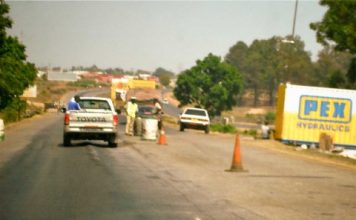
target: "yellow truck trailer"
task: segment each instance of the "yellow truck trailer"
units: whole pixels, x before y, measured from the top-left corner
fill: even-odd
[[[322,133],[332,136],[335,145],[347,147],[356,148],[356,91],[352,90],[317,87],[294,85],[288,83],[279,85],[276,114],[275,137],[283,142],[302,144],[317,144]]]
[[[123,108],[127,100],[132,96],[137,96],[141,94],[141,96],[145,96],[144,94],[142,95],[141,93],[148,93],[147,96],[149,96],[152,92],[152,91],[156,90],[156,82],[153,80],[141,80],[137,79],[119,78],[118,79],[114,78],[113,80],[112,78],[111,91],[111,98],[114,104],[115,108],[119,109]]]

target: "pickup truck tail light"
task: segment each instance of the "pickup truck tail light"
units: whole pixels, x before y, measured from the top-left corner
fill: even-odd
[[[69,125],[70,119],[70,115],[67,113],[66,112],[64,119],[64,123],[65,125]]]
[[[113,125],[116,126],[118,125],[119,118],[118,115],[113,115]]]

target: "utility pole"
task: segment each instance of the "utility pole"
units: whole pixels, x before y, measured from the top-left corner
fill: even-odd
[[[293,24],[292,35],[292,39],[294,39],[295,29],[296,24],[297,12],[298,4],[298,0],[296,0],[295,3],[295,8],[294,13]]]

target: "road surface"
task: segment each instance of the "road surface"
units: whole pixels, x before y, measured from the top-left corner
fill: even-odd
[[[243,166],[248,172],[237,173],[225,172],[230,168],[235,136],[213,134],[207,135],[200,131],[187,130],[182,133],[171,127],[166,130],[168,145],[158,145],[152,141],[143,141],[139,137],[123,136],[123,124],[120,128],[119,148],[107,148],[105,142],[73,141],[73,147],[62,147],[62,127],[63,115],[59,113],[51,113],[22,122],[6,130],[6,140],[0,143],[0,220],[33,219],[182,219],[202,220],[207,219],[356,219],[356,170],[350,169],[302,158],[298,156],[274,151],[259,147],[265,142],[242,139],[242,149]]]

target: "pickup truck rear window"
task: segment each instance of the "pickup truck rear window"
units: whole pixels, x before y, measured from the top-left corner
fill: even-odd
[[[111,110],[108,102],[104,100],[81,100],[80,99],[79,104],[82,110],[83,109],[98,109]]]

